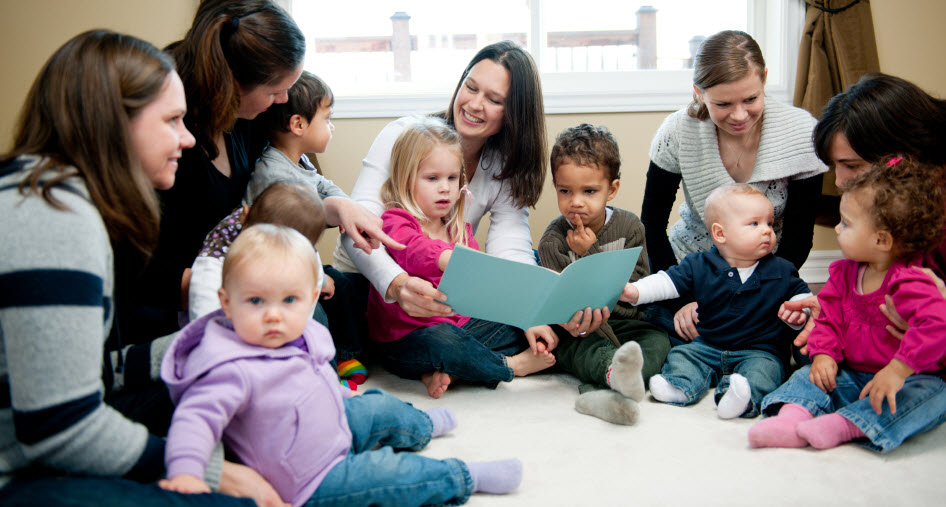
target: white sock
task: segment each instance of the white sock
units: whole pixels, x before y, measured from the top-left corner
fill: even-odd
[[[658,374],[651,377],[649,382],[650,384],[650,390],[653,397],[659,401],[667,403],[685,403],[688,399],[684,391],[670,384],[662,375]]]
[[[738,417],[745,413],[748,406],[751,400],[751,390],[747,379],[740,374],[734,373],[730,375],[729,388],[719,401],[717,405],[718,416],[722,419],[730,419]]]

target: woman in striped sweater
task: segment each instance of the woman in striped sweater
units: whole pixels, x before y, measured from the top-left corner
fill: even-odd
[[[140,39],[103,30],[80,33],[55,52],[41,70],[26,99],[11,151],[0,158],[0,295],[0,505],[133,505],[237,505],[241,500],[221,495],[186,497],[165,491],[150,483],[163,476],[164,441],[102,401],[111,387],[102,382],[104,343],[113,323],[114,258],[125,254],[143,264],[157,242],[159,213],[155,189],[173,186],[180,150],[194,145],[194,138],[181,122],[186,110],[183,86],[170,57]],[[226,492],[281,503],[272,487],[249,468],[224,463],[219,452],[207,479]]]

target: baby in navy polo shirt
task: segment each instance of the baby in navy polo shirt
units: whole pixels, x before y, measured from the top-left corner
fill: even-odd
[[[801,311],[793,312],[782,322],[778,314],[781,304],[787,300],[796,300],[811,296],[810,290],[791,263],[772,254],[778,240],[773,230],[774,214],[773,204],[758,190],[749,184],[732,184],[719,187],[707,198],[704,208],[704,220],[715,246],[711,250],[687,255],[680,264],[627,285],[620,299],[636,305],[689,295],[698,301],[700,321],[696,324],[700,335],[691,342],[672,348],[660,374],[650,378],[651,393],[658,401],[683,406],[698,402],[710,387],[716,386],[715,397],[719,418],[754,417],[759,414],[763,397],[782,384],[789,358],[792,329],[800,329],[809,317]]]

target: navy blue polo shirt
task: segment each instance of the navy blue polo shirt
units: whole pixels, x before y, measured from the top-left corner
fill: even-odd
[[[679,265],[671,267],[666,271],[681,296],[691,296],[698,302],[699,321],[696,327],[700,334],[698,341],[725,350],[743,350],[750,349],[767,351],[781,358],[786,358],[789,351],[788,338],[794,335],[794,330],[778,318],[777,312],[781,304],[796,295],[811,292],[806,283],[798,277],[797,271],[791,263],[772,254],[763,257],[750,277],[743,283],[737,269],[729,265],[714,246],[710,251],[688,254]]]

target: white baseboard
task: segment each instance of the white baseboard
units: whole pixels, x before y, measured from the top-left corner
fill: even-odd
[[[843,258],[841,250],[813,250],[810,254],[808,258],[799,271],[799,276],[807,283],[826,283],[829,273],[828,269],[830,264],[834,261]]]

